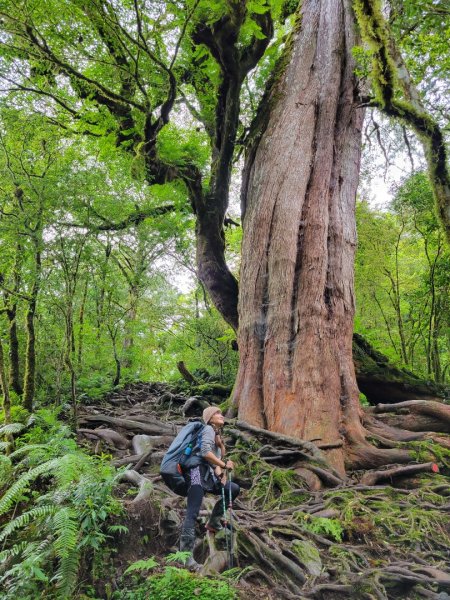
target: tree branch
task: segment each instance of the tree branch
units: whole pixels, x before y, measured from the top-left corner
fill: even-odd
[[[417,99],[410,94],[410,98],[403,100],[397,99],[395,93],[398,88],[399,76],[391,50],[394,44],[388,25],[382,14],[378,3],[368,0],[353,0],[356,15],[364,40],[371,46],[373,61],[372,80],[376,96],[371,103],[389,116],[399,119],[414,130],[424,146],[426,160],[439,216],[446,233],[448,242],[450,242],[450,176],[447,166],[447,154],[443,134],[437,122],[417,104]],[[407,79],[403,78],[404,84]]]

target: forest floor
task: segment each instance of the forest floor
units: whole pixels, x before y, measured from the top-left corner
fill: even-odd
[[[198,539],[194,557],[204,565],[201,574],[221,578],[236,587],[239,597],[246,599],[341,599],[450,599],[450,451],[429,439],[410,443],[417,453],[411,471],[390,469],[350,473],[346,479],[322,467],[314,449],[286,438],[268,437],[230,419],[224,430],[228,455],[237,462],[234,478],[241,486],[241,493],[234,505],[235,556],[233,570],[228,569],[224,534],[218,534],[215,539],[205,532],[204,523],[216,498],[207,496],[198,523]],[[113,589],[119,586],[117,582],[130,563],[154,557],[162,566],[167,555],[176,551],[186,500],[171,493],[159,477],[159,464],[172,439],[188,418],[199,416],[207,402],[218,403],[218,398],[190,396],[165,384],[132,384],[105,397],[101,403],[79,407],[78,443],[96,454],[110,454],[116,466],[126,466],[118,491],[127,512],[123,522],[129,532],[118,537],[108,580]],[[101,585],[97,592],[102,597],[108,597]]]

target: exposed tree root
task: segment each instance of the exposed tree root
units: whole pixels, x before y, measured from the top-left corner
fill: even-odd
[[[228,453],[237,462],[233,477],[243,488],[233,510],[236,548],[234,578],[246,599],[255,588],[260,598],[287,599],[357,599],[429,598],[439,600],[450,591],[450,483],[445,476],[450,466],[449,437],[437,412],[448,413],[445,404],[428,410],[421,404],[408,402],[368,411],[363,422],[368,436],[375,445],[362,438],[346,449],[357,468],[344,477],[330,467],[326,458],[327,448],[319,448],[314,442],[297,440],[238,422],[230,424],[225,431]],[[185,500],[174,495],[162,484],[158,475],[158,466],[165,449],[185,419],[182,409],[186,401],[178,393],[176,402],[161,402],[161,393],[172,393],[167,387],[149,394],[139,394],[131,389],[122,400],[115,395],[113,403],[104,406],[100,415],[85,407],[82,419],[85,423],[103,423],[115,428],[80,431],[95,446],[94,439],[104,439],[113,448],[115,464],[135,465],[122,474],[123,485],[130,483],[138,488],[135,498],[126,497],[125,503],[132,532],[120,545],[122,556],[129,557],[133,547],[133,558],[148,558],[150,548],[138,540],[143,536],[151,539],[152,553],[161,556],[176,549],[178,533],[185,509]],[[195,559],[204,561],[203,574],[219,573],[228,567],[224,539],[206,536],[200,523]],[[411,432],[407,426],[392,426],[392,417],[431,419],[440,424],[440,435],[430,432]],[[203,404],[197,403],[192,405],[199,415]],[[434,463],[439,465],[440,473],[433,473]],[[204,522],[209,511],[202,511],[201,517]],[[116,432],[118,437],[106,434],[106,430]]]
[[[396,478],[403,477],[425,472],[438,472],[438,467],[436,463],[428,462],[429,463],[410,465],[366,473],[361,477],[360,483],[367,485],[372,486],[382,481],[392,481]]]
[[[383,404],[378,404],[374,410],[377,413],[395,413],[398,419],[405,423],[404,428],[409,429],[413,426],[412,431],[417,431],[417,427],[426,427],[428,431],[436,431],[442,433],[450,433],[450,406],[439,402],[422,400],[409,400],[411,401],[402,402],[395,405]],[[414,415],[417,419],[404,418],[409,416]],[[418,420],[417,416],[426,417]]]

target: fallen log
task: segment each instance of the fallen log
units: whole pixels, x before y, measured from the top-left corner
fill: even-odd
[[[109,429],[94,429],[80,428],[76,432],[88,436],[92,436],[103,439],[104,441],[108,442],[119,449],[126,449],[130,447],[130,442],[123,436],[119,433],[113,430]]]
[[[173,436],[177,434],[177,429],[174,425],[150,419],[146,423],[129,419],[118,418],[102,414],[98,414],[94,415],[88,415],[81,418],[79,422],[96,422],[107,423],[125,429],[133,431],[142,431],[151,435],[165,434]]]

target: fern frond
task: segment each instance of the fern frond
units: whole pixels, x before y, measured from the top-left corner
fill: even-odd
[[[58,508],[51,505],[44,505],[35,507],[28,511],[23,513],[11,521],[5,526],[0,534],[0,542],[2,541],[14,531],[25,527],[32,520],[34,520],[54,514]]]
[[[23,541],[1,552],[0,553],[0,564],[6,561],[10,558],[15,557],[19,555],[24,551],[27,546],[29,542]]]
[[[0,451],[5,451],[10,445],[10,443],[8,442],[1,442],[0,440]]]
[[[6,513],[13,505],[16,500],[28,486],[30,482],[37,478],[38,476],[52,472],[59,466],[60,460],[58,459],[52,459],[30,470],[22,475],[6,492],[0,500],[0,515]]]
[[[59,461],[58,467],[55,472],[55,476],[59,487],[63,488],[80,478],[80,475],[86,468],[88,462],[90,468],[91,464],[88,457],[79,453],[77,454],[67,454],[60,458]]]
[[[22,447],[16,450],[9,455],[10,458],[15,458],[24,454],[26,454],[34,450],[39,449],[44,449],[48,450],[48,444],[31,444],[23,446]]]
[[[67,556],[61,559],[57,572],[54,578],[58,581],[58,593],[57,597],[61,600],[70,600],[73,596],[73,592],[77,582],[80,559],[80,551],[75,547]]]
[[[36,542],[31,542],[33,543],[28,542],[27,547],[23,551],[23,557],[24,559],[32,555],[37,556],[41,555],[44,551],[48,550],[52,543],[51,537],[50,536]]]
[[[6,435],[18,433],[24,429],[25,425],[21,423],[9,423],[11,424],[6,424],[0,427],[0,435]]]
[[[78,542],[78,526],[77,514],[75,510],[69,507],[63,507],[56,512],[53,518],[54,530],[56,538],[53,547],[58,558],[62,559],[67,558],[76,547]]]

